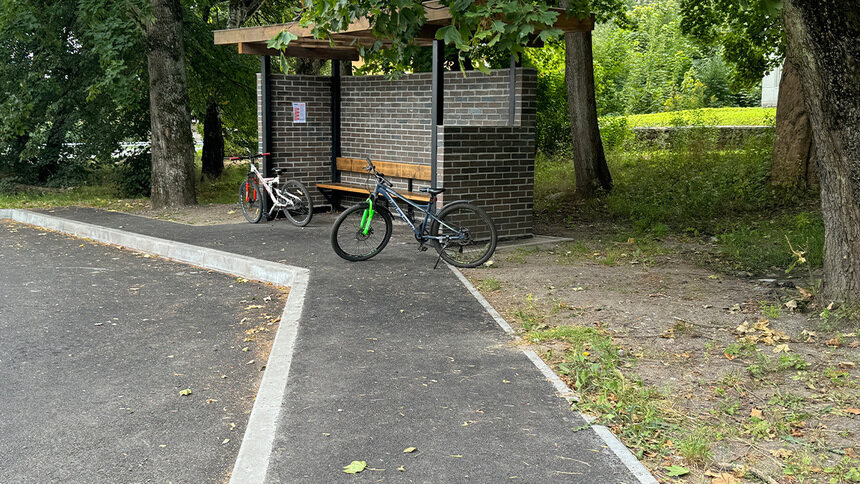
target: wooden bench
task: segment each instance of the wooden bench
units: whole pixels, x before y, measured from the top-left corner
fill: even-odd
[[[403,197],[413,201],[427,203],[430,199],[430,194],[413,191],[413,180],[430,182],[431,178],[431,173],[429,165],[424,165],[379,161],[372,161],[377,171],[389,178],[401,178],[407,180],[407,190],[397,190]],[[369,194],[368,187],[360,184],[333,182],[331,183],[319,183],[315,186],[329,201],[335,209],[339,208],[340,196],[346,193]],[[366,160],[361,159],[337,157],[337,171],[342,172],[360,173],[364,175],[368,175],[366,168]]]

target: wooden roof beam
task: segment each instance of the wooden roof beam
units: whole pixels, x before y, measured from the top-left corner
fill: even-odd
[[[276,49],[271,49],[262,43],[239,43],[238,48],[240,54],[278,56],[282,53],[288,57],[315,58],[351,61],[359,61],[359,55],[357,50],[353,48],[336,48],[328,47],[324,48],[316,47],[303,47],[290,45],[286,50],[282,52]]]

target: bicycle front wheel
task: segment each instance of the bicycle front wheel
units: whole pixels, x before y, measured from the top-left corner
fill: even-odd
[[[263,192],[256,182],[256,178],[251,184],[246,178],[241,184],[239,188],[239,202],[244,216],[249,223],[258,223],[261,219],[265,210],[265,200]]]
[[[313,204],[309,193],[305,186],[299,182],[294,180],[289,180],[284,184],[283,192],[286,198],[294,204],[292,208],[286,208],[284,212],[288,220],[293,224],[300,227],[306,226],[311,221],[313,214]]]
[[[443,260],[457,267],[470,268],[479,266],[488,260],[493,254],[497,244],[497,231],[494,223],[488,214],[482,209],[470,203],[453,203],[442,208],[438,215],[439,221],[434,221],[430,229],[431,235],[443,237],[433,245]]]
[[[361,261],[369,259],[376,255],[387,245],[392,233],[392,219],[390,213],[382,207],[376,207],[368,230],[362,229],[362,223],[366,218],[365,212],[369,206],[367,202],[363,202],[349,208],[340,215],[333,225],[331,236],[332,247],[339,256],[349,261]]]

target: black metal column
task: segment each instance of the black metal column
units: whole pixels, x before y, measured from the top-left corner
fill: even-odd
[[[333,182],[339,182],[339,172],[337,169],[337,157],[341,156],[341,81],[340,60],[331,60],[331,138],[332,142],[331,151],[331,176]]]
[[[269,56],[261,56],[261,110],[262,126],[261,133],[263,153],[271,153],[271,137],[272,133],[271,112],[271,65]],[[271,156],[263,157],[263,172],[266,177],[272,177],[272,167]]]
[[[444,99],[444,65],[445,55],[444,50],[445,48],[443,40],[433,40],[432,67],[432,89],[431,112],[431,187],[437,187],[437,164],[438,148],[437,144],[438,138],[438,126],[443,125]]]
[[[513,53],[510,57],[509,88],[509,126],[514,126],[515,122],[516,108],[516,57]]]

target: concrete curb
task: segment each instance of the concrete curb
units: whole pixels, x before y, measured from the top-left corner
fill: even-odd
[[[7,219],[48,229],[99,242],[118,245],[130,249],[244,278],[291,287],[265,370],[231,475],[230,483],[237,484],[258,483],[262,484],[265,480],[290,369],[298,329],[298,325],[309,280],[309,273],[307,269],[266,261],[231,253],[153,237],[18,209],[0,209],[0,220]]]
[[[591,425],[593,419],[587,417],[576,412],[586,420],[597,435],[605,442],[608,447],[637,479],[642,484],[658,484],[657,480],[617,437],[606,427],[601,425]],[[580,401],[579,396],[559,378],[545,362],[533,350],[521,350],[554,387],[558,395],[568,400]],[[487,311],[505,333],[519,339],[512,328],[459,270],[452,266],[448,265],[461,282]]]

